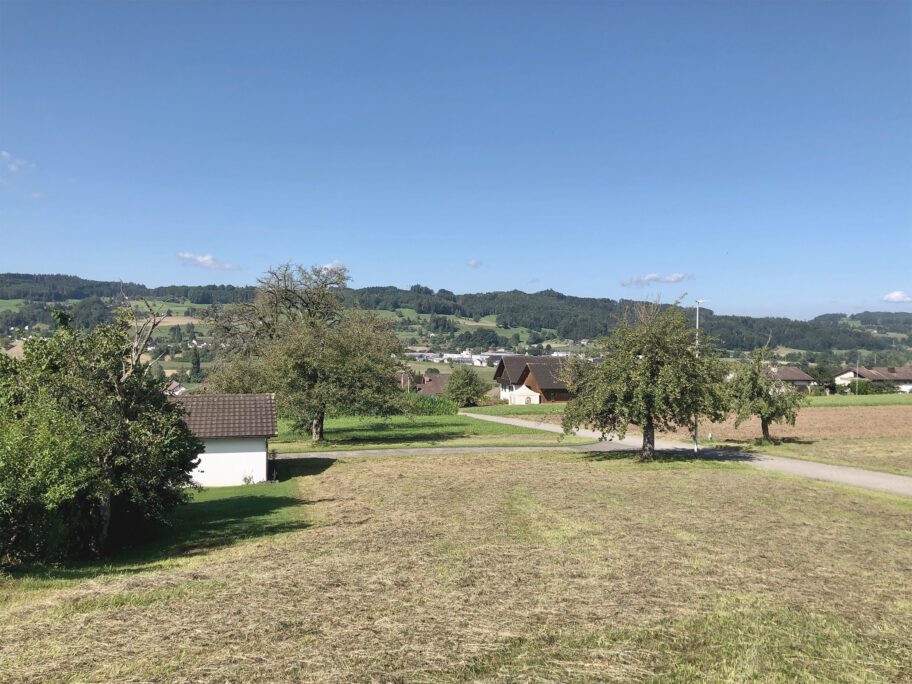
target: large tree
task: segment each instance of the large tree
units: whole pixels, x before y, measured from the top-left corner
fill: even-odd
[[[735,373],[729,384],[729,391],[732,407],[736,414],[735,423],[736,427],[752,416],[760,418],[762,438],[767,441],[771,441],[770,424],[784,422],[793,426],[804,397],[777,376],[770,366],[767,356],[767,350],[763,348],[754,351],[750,362],[741,366]]]
[[[0,561],[9,563],[32,558],[52,559],[66,556],[103,553],[113,542],[136,538],[144,529],[165,522],[170,509],[185,500],[201,443],[190,434],[178,406],[169,400],[141,356],[154,328],[155,318],[132,322],[124,312],[115,323],[97,325],[87,333],[70,327],[67,316],[59,316],[60,328],[49,338],[28,340],[22,360],[1,359],[0,368]]]
[[[682,427],[692,429],[701,415],[717,421],[725,415],[724,371],[711,340],[704,337],[698,341],[694,330],[688,327],[683,313],[677,306],[661,307],[655,303],[635,306],[631,314],[623,317],[611,336],[597,343],[596,347],[603,360],[597,364],[575,358],[567,364],[566,379],[573,398],[567,405],[563,419],[564,430],[568,433],[581,426],[590,426],[604,435],[615,434],[623,438],[632,423],[643,433],[641,460],[650,460],[654,457],[656,431]]]
[[[229,356],[210,376],[210,384],[216,390],[239,392],[276,391],[280,413],[292,421],[297,429],[308,428],[316,442],[323,438],[325,417],[335,415],[385,415],[399,411],[401,398],[397,380],[400,364],[397,360],[401,347],[390,323],[368,312],[344,308],[340,294],[348,278],[344,267],[303,267],[286,265],[270,271],[260,280],[254,303],[222,308],[215,319]]]

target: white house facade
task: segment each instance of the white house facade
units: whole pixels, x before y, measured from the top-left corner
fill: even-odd
[[[246,483],[261,482],[267,480],[267,465],[268,441],[264,438],[212,438],[203,440],[205,446],[203,452],[199,456],[199,464],[193,472],[193,480],[204,487],[232,486]]]
[[[193,472],[193,481],[204,487],[232,486],[265,481],[268,477],[268,439],[277,435],[274,394],[252,394],[240,395],[222,394],[218,395],[184,395],[174,398],[184,409],[184,419],[193,434],[204,443],[204,449],[199,455],[199,463]]]

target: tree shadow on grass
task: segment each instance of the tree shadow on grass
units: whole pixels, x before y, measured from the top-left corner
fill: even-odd
[[[298,461],[280,462],[279,483],[266,483],[245,487],[206,490],[193,501],[177,508],[171,516],[169,525],[161,529],[149,540],[134,547],[123,548],[101,559],[68,562],[60,565],[33,564],[11,569],[9,574],[15,579],[32,579],[42,581],[89,579],[107,574],[133,574],[154,570],[170,560],[196,556],[249,539],[263,538],[307,528],[311,525],[306,514],[306,507],[324,500],[312,501],[295,497],[296,483],[286,481],[291,478],[318,474],[332,465],[333,460],[312,458]]]
[[[656,450],[652,463],[678,463],[691,462],[695,463],[711,461],[724,462],[746,462],[754,460],[754,456],[735,447],[722,446],[709,448],[703,446],[696,455],[691,449],[676,449]],[[640,456],[640,450],[614,450],[610,451],[585,451],[586,460],[595,462],[606,461],[637,460]]]

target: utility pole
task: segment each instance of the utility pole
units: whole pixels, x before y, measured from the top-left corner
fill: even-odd
[[[696,355],[699,356],[699,339],[700,305],[708,301],[704,299],[696,299],[696,325],[695,348]],[[698,441],[699,415],[696,415],[694,425],[694,453],[698,454],[699,450]]]

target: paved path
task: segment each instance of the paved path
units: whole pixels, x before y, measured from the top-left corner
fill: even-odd
[[[705,457],[740,461],[762,469],[775,471],[907,496],[912,496],[912,477],[851,467],[841,466],[770,455],[723,452],[704,449],[699,453]],[[497,416],[460,412],[470,417],[493,422],[554,432],[562,432],[561,428],[551,423]],[[625,450],[641,447],[641,437],[627,437],[621,440],[600,443],[604,445],[615,445],[605,450]],[[692,444],[656,439],[656,450],[692,450]],[[582,429],[576,431],[577,436],[596,438],[600,435],[596,431]],[[587,447],[577,447],[576,450],[583,450]]]

